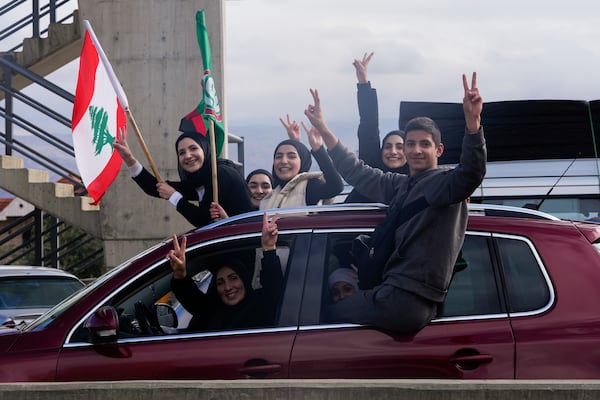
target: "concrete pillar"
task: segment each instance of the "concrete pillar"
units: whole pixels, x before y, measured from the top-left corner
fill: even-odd
[[[223,60],[223,17],[224,9],[222,0],[179,0],[175,1],[153,0],[78,0],[81,20],[89,20],[128,97],[130,108],[152,157],[163,179],[178,180],[176,152],[174,146],[181,118],[196,107],[201,97],[201,80],[203,68],[196,37],[195,22],[196,11],[204,8],[211,43],[213,74],[220,100],[224,105],[223,86],[224,79]],[[101,205],[102,238],[105,244],[105,258],[108,269],[115,266],[160,240],[193,228],[168,201],[146,195],[130,177],[124,164],[120,174],[103,199]],[[150,170],[148,162],[131,127],[128,141],[137,159]]]

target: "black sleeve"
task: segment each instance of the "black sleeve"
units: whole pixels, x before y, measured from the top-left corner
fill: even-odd
[[[177,204],[176,208],[179,213],[186,218],[187,221],[196,227],[204,226],[211,222],[209,210],[210,202],[201,202],[197,205],[191,202],[198,199],[196,192],[192,193],[188,191],[178,182],[167,181],[168,184],[174,187],[177,191],[181,193],[183,197]],[[157,180],[149,171],[143,168],[141,173],[132,179],[139,185],[145,193],[154,197],[161,198],[156,188]]]
[[[210,204],[212,197],[212,193],[208,199],[209,195],[205,193],[203,200],[198,203],[198,206],[185,197],[181,198],[177,204],[176,210],[190,223],[196,227],[201,227],[212,222],[210,215]]]
[[[332,161],[324,147],[322,145],[321,148],[314,152],[311,152],[317,161],[323,174],[324,181],[319,179],[310,179],[307,184],[306,195],[306,205],[315,205],[322,199],[329,199],[341,193],[343,189],[343,180],[335,168]]]
[[[141,173],[136,176],[132,178],[145,193],[151,196],[156,197],[160,197],[155,185],[159,182],[157,180],[147,169],[143,168],[142,169]]]
[[[230,216],[236,215],[255,210],[251,202],[247,186],[244,179],[239,172],[229,165],[223,164],[225,165],[219,165],[218,171],[219,193],[219,200],[220,204]],[[210,195],[212,199],[212,193]]]
[[[171,279],[171,289],[180,303],[188,312],[194,316],[200,315],[205,315],[209,306],[208,304],[207,295],[201,291],[191,277],[187,276],[182,279]]]
[[[284,280],[280,260],[275,250],[271,251],[264,251],[261,263],[262,267],[260,273],[260,281],[262,288],[264,299],[269,309],[273,311],[273,317],[279,305],[284,287]]]
[[[378,119],[378,103],[376,90],[372,88],[370,82],[363,84],[357,84],[357,95],[360,120],[358,130],[359,151],[358,156],[367,164],[374,167],[381,168],[381,152]]]

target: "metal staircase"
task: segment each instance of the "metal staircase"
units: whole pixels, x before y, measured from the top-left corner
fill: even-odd
[[[4,155],[0,155],[0,188],[34,205],[39,212],[55,217],[61,222],[54,225],[56,230],[47,231],[40,224],[36,231],[38,252],[33,262],[68,269],[68,265],[60,264],[60,253],[73,244],[64,240],[55,240],[51,246],[45,246],[49,236],[59,237],[57,231],[74,228],[83,232],[74,237],[86,242],[102,236],[98,208],[89,204],[93,201],[86,194],[78,175],[74,171],[74,154],[72,146],[66,139],[70,134],[70,112],[74,98],[72,94],[48,81],[44,77],[78,57],[81,47],[81,35],[78,11],[73,9],[77,3],[72,0],[12,0],[0,7],[0,17],[11,18],[14,22],[0,31],[0,48],[5,51],[0,54],[0,67],[3,71],[0,83],[0,116],[4,121],[4,126],[0,126],[0,142],[4,147]],[[2,45],[25,35],[28,30],[31,36],[8,48]],[[48,247],[47,252],[57,252],[52,256],[44,256],[40,248]],[[26,92],[33,87],[40,98],[35,98]],[[95,254],[95,263],[102,262],[102,254]],[[0,245],[3,241],[1,236],[9,232],[0,232]],[[0,260],[6,259],[0,252]],[[13,253],[15,249],[9,248],[8,252]]]

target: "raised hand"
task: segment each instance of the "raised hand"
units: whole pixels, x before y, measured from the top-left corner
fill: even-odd
[[[263,215],[262,229],[261,242],[262,249],[267,251],[270,250],[275,250],[278,236],[278,227],[276,222],[279,218],[279,213],[275,213],[275,215],[269,220],[266,212],[264,212]]]
[[[323,141],[326,145],[328,149],[331,149],[337,145],[338,141],[337,137],[330,131],[327,125],[324,120],[323,114],[321,108],[320,100],[318,92],[316,89],[310,89],[310,92],[313,98],[313,104],[309,104],[303,113],[307,116],[313,127],[317,129],[321,136]]]
[[[312,150],[315,151],[319,150],[323,144],[323,140],[321,135],[319,131],[314,127],[311,126],[309,130],[306,124],[302,121],[301,123],[303,127],[307,134],[309,142],[310,145]]]
[[[367,72],[369,63],[371,59],[374,54],[374,52],[369,53],[364,53],[362,60],[356,59],[353,62],[353,66],[355,67],[357,79],[359,83],[368,83],[368,76]]]
[[[478,89],[476,72],[473,72],[471,86],[470,88],[465,74],[462,75],[464,91],[463,104],[463,109],[468,132],[473,133],[477,132],[480,128],[481,116],[483,105],[483,101]]]
[[[127,166],[132,166],[137,162],[133,155],[128,145],[127,138],[128,133],[126,127],[124,128],[119,128],[117,133],[117,137],[113,143],[114,148],[115,148]]]
[[[172,269],[173,277],[176,279],[182,279],[186,277],[186,251],[187,239],[184,235],[181,240],[181,246],[179,243],[176,235],[173,235],[173,249],[169,251],[166,257],[169,261]]]
[[[300,141],[301,135],[300,126],[297,121],[293,120],[293,122],[290,118],[289,113],[285,116],[287,117],[287,121],[283,119],[280,117],[279,119],[282,124],[285,128],[287,132],[290,139]]]

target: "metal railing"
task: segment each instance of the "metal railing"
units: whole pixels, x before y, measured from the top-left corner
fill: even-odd
[[[9,44],[9,47],[0,51],[13,52],[22,49],[22,38],[27,37],[38,38],[47,35],[49,25],[53,23],[60,23],[71,21],[73,17],[73,11],[77,6],[76,0],[49,0],[45,1],[35,0],[10,0],[0,7],[0,18],[13,21],[11,24],[0,30],[0,43],[6,40],[7,43],[13,42],[15,45]]]
[[[46,266],[65,270],[74,274],[81,278],[92,278],[103,272],[104,256],[101,242],[90,235],[64,223],[55,217],[45,213],[38,208],[28,214],[12,221],[0,229],[0,264],[7,265],[35,265]]]

